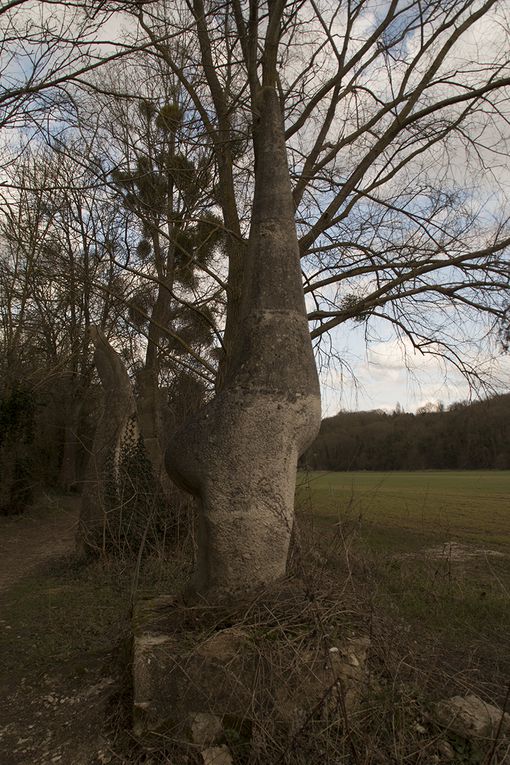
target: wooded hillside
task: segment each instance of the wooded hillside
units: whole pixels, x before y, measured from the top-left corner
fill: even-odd
[[[424,407],[415,414],[398,411],[387,413],[380,410],[360,412],[340,412],[334,417],[323,419],[319,436],[300,461],[302,465],[317,470],[409,470],[442,469],[510,469],[510,393],[471,404],[464,402],[454,404],[447,410],[430,411],[431,407]]]

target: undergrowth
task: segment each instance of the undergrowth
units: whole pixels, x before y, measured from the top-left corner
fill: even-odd
[[[419,556],[419,544],[413,545],[413,555],[389,554],[373,543],[373,526],[367,530],[360,518],[345,506],[327,528],[308,513],[301,517],[289,564],[289,579],[282,590],[261,592],[258,598],[217,614],[211,613],[201,626],[200,640],[224,630],[237,629],[246,634],[260,657],[250,719],[224,719],[222,743],[227,745],[236,765],[387,765],[435,765],[448,762],[470,765],[505,765],[510,755],[505,739],[468,741],[438,727],[431,712],[435,700],[472,693],[503,708],[510,671],[508,636],[510,632],[510,572],[507,558],[459,561],[446,554],[435,559]],[[180,549],[169,554],[83,564],[70,557],[13,586],[2,613],[0,648],[4,669],[15,678],[33,672],[87,673],[93,663],[117,678],[105,715],[101,753],[92,753],[90,763],[114,762],[129,765],[191,765],[204,762],[198,747],[185,743],[182,731],[161,730],[141,743],[131,733],[131,608],[137,597],[180,592],[190,568],[190,549]],[[360,637],[369,639],[368,657],[356,704],[346,704],[346,688],[334,678],[316,683],[322,672],[312,668],[313,682],[309,681],[311,655],[316,667],[326,667],[330,649]],[[292,715],[283,714],[282,687],[293,687]]]

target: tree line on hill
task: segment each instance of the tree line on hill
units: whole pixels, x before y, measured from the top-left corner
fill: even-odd
[[[382,411],[340,412],[334,416],[323,420],[318,437],[301,459],[301,466],[316,470],[352,471],[357,470],[421,470],[510,469],[510,393],[474,403],[458,402],[446,409],[441,405],[436,407],[428,405],[418,410],[416,414],[403,412],[398,406],[392,414]]]

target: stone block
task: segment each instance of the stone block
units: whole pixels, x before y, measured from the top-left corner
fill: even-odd
[[[215,748],[228,741],[228,732],[232,731],[244,741],[252,738],[254,727],[262,718],[292,735],[310,715],[340,720],[355,709],[367,684],[367,658],[370,642],[367,637],[353,638],[328,647],[319,639],[307,635],[306,624],[302,624],[303,635],[296,640],[292,619],[308,605],[307,596],[296,587],[288,587],[275,593],[265,593],[261,601],[227,606],[185,605],[164,597],[140,602],[135,609],[133,670],[134,678],[134,731],[139,736],[161,730],[178,731],[179,737],[198,747]]]
[[[133,673],[134,697],[134,730],[137,735],[166,728],[178,728],[185,730],[191,741],[207,716],[209,723],[215,718],[220,726],[225,716],[242,719],[249,714],[257,656],[249,647],[248,637],[241,629],[221,625],[225,615],[221,609],[179,606],[172,598],[159,598],[142,602],[135,609],[134,620]],[[212,743],[220,737],[217,729],[210,741],[202,741],[203,745]]]
[[[473,693],[464,697],[456,696],[437,702],[434,708],[434,718],[440,725],[465,738],[492,737],[499,728],[503,734],[510,732],[510,715],[498,708],[484,701]]]

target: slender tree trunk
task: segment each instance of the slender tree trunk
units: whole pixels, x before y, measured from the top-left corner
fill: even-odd
[[[130,380],[121,358],[108,342],[104,334],[97,327],[91,327],[90,332],[95,347],[94,360],[103,388],[103,404],[98,420],[91,453],[85,475],[77,541],[78,548],[85,553],[97,554],[104,550],[108,521],[105,502],[108,482],[112,483],[114,488],[119,479],[119,464],[123,447],[128,439],[132,441],[138,437],[136,407]]]
[[[317,434],[320,423],[320,393],[306,316],[290,181],[283,132],[281,108],[274,87],[262,87],[257,99],[256,154],[257,160],[252,221],[244,271],[237,351],[231,361],[226,382],[220,393],[177,434],[166,454],[167,469],[176,482],[199,498],[200,522],[198,561],[191,591],[210,599],[229,598],[284,576],[294,516],[294,494],[297,459]]]
[[[67,409],[64,430],[63,450],[59,473],[59,484],[64,491],[68,492],[77,486],[78,476],[79,435],[81,411],[83,403],[84,390],[80,390],[74,393]]]
[[[0,472],[1,476],[0,485],[0,515],[9,515],[21,512],[21,508],[17,508],[13,502],[13,488],[15,484],[15,468],[16,464],[15,445],[8,442],[2,447],[0,447]]]
[[[139,387],[140,391],[138,403],[139,421],[140,430],[146,451],[151,463],[155,476],[160,480],[162,473],[164,460],[161,439],[162,428],[161,419],[161,406],[159,398],[158,379],[151,368],[142,370],[139,376]]]
[[[171,504],[175,499],[176,492],[165,470],[163,420],[159,387],[159,372],[158,345],[161,335],[160,327],[168,321],[168,292],[160,284],[149,327],[148,344],[144,368],[140,374],[139,379],[138,422],[146,453],[151,464],[153,473],[158,482],[167,501]]]
[[[170,517],[178,524],[184,524],[183,506],[190,503],[182,500],[186,497],[176,487],[170,479],[165,466],[165,450],[164,446],[162,404],[157,376],[151,368],[142,370],[139,379],[139,397],[137,402],[138,416],[138,424],[146,455],[151,466],[153,476],[158,485],[155,489],[155,493],[160,489],[168,508]]]
[[[63,455],[59,473],[59,484],[63,491],[68,492],[72,490],[76,485],[77,479],[76,471],[77,451],[77,436],[75,422],[66,422],[64,429]]]

